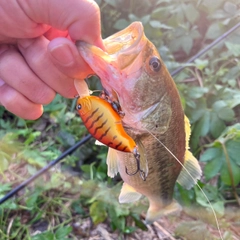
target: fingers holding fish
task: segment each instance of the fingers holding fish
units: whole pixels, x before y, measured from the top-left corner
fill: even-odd
[[[65,97],[72,98],[77,94],[75,87],[74,88],[73,78],[68,76],[60,71],[54,64],[51,57],[48,52],[47,49],[49,42],[49,40],[42,36],[34,39],[23,40],[19,40],[18,45],[22,55],[23,55],[25,60],[28,65],[39,79],[46,85],[53,90],[58,93]],[[73,55],[71,55],[71,51],[67,49],[68,47],[63,44],[59,47],[65,48],[66,52],[64,49],[57,50],[61,51],[62,60],[67,66],[70,61],[70,65],[74,60]]]
[[[73,42],[66,38],[56,38],[51,41],[50,42],[48,46],[48,50],[50,58],[57,69],[65,75],[74,78],[83,80],[87,75],[93,74],[93,71],[89,66],[83,59],[79,53],[77,49],[75,44]]]
[[[42,115],[43,109],[42,105],[47,104],[52,101],[55,95],[55,91],[53,90],[47,85],[30,69],[29,69],[28,65],[22,56],[15,47],[6,45],[1,45],[0,54],[0,78],[2,79],[2,83],[0,89],[1,92],[0,97],[0,104],[4,106],[8,110],[21,117],[27,119],[37,119]]]

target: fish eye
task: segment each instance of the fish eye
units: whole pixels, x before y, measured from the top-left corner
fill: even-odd
[[[78,104],[76,108],[78,109],[76,110],[81,110],[82,106],[81,104]]]
[[[161,67],[161,63],[159,59],[160,58],[158,58],[154,56],[155,57],[153,57],[149,60],[149,64],[150,66],[153,71],[158,72],[159,71]]]

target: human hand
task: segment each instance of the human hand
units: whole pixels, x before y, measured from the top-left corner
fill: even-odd
[[[82,40],[103,48],[103,45],[101,37],[100,14],[97,4],[92,0],[19,0],[17,1],[0,1],[0,13],[1,17],[0,26],[0,105],[2,105],[8,110],[21,118],[30,119],[35,119],[41,116],[43,112],[42,105],[50,103],[54,98],[56,92],[65,97],[74,97],[77,93],[73,81],[74,78],[82,79],[92,72],[88,65],[84,62],[74,44],[74,40]]]

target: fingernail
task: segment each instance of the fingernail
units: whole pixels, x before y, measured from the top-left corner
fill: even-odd
[[[0,87],[5,84],[5,83],[0,77]]]
[[[74,61],[74,57],[71,50],[68,45],[64,44],[62,44],[60,45],[55,47],[50,50],[51,53],[55,60],[59,62],[62,65],[71,65]]]

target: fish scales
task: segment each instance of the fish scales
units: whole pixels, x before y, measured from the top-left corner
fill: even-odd
[[[148,137],[142,140],[146,152],[151,152],[152,154],[148,156],[148,169],[149,167],[148,177],[144,183],[139,175],[132,176],[128,176],[125,172],[125,165],[129,169],[134,169],[135,165],[134,159],[129,154],[117,153],[120,159],[124,158],[124,162],[119,162],[119,171],[124,181],[125,182],[138,189],[138,192],[148,196],[148,193],[155,194],[159,195],[161,199],[165,204],[171,201],[174,187],[177,176],[176,172],[178,172],[181,167],[172,156],[168,153],[166,153],[166,149],[162,146],[159,146],[158,141],[152,140],[152,136],[148,136]],[[164,137],[162,135],[160,139]],[[166,137],[164,142],[167,140]],[[175,153],[178,151],[174,151]],[[164,144],[167,145],[167,143]]]

